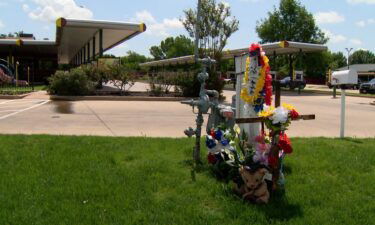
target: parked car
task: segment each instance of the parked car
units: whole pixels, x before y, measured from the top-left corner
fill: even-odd
[[[291,79],[288,75],[288,77],[286,77],[280,80],[280,86],[283,87],[288,88],[292,90],[296,88],[304,89],[306,86],[306,81],[304,80],[295,80],[291,81]]]
[[[360,86],[360,90],[359,88],[360,93],[375,93],[375,78],[374,78],[368,82],[364,83],[363,82]]]

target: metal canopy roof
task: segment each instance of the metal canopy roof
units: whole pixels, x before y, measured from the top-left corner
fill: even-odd
[[[18,54],[43,55],[56,55],[57,51],[57,47],[56,46],[55,41],[43,40],[35,40],[15,39],[0,39],[0,53],[8,55],[10,51],[14,54]]]
[[[324,51],[328,49],[327,46],[316,44],[296,42],[282,41],[279,42],[262,44],[263,51],[269,56],[274,55],[292,54],[301,52],[305,53],[318,52]],[[193,54],[188,56],[181,57],[168,59],[149,62],[143,63],[139,65],[142,67],[154,67],[172,65],[180,64],[184,64],[195,63]],[[242,55],[248,53],[248,48],[237,49],[233,50],[223,51],[223,59],[227,59]]]
[[[93,47],[95,40],[95,55],[99,55],[100,50],[99,43],[100,35],[100,30],[102,30],[102,43],[103,51],[106,51],[146,30],[145,24],[117,22],[93,20],[82,20],[59,18],[56,22],[57,28],[56,39],[56,43],[58,47],[58,55],[59,63],[66,64],[71,62],[74,58],[83,48],[89,44]],[[92,57],[93,51],[90,51]]]

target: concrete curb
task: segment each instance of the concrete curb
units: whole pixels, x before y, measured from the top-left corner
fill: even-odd
[[[333,96],[333,92],[324,91],[320,90],[304,90],[306,89],[302,90],[301,89],[301,93],[313,93],[325,95]],[[372,98],[374,99],[375,97],[375,95],[363,96],[355,94],[350,93],[346,93],[346,96],[355,97]],[[282,89],[282,91],[293,92],[298,92],[296,91],[291,91],[286,89]],[[341,92],[339,91],[337,91],[336,95],[339,96],[341,95]]]
[[[0,99],[22,99],[29,95],[30,94],[32,93],[25,93],[27,94],[17,95],[0,95]]]
[[[190,98],[180,97],[159,97],[139,96],[64,96],[50,95],[50,100],[57,101],[109,101],[182,101]]]

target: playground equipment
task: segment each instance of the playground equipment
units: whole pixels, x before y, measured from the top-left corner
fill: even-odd
[[[30,69],[28,67],[27,71],[28,81],[22,80],[19,79],[19,69],[18,71],[19,66],[19,62],[15,62],[16,68],[13,67],[11,62],[8,61],[3,59],[0,59],[0,84],[3,85],[14,85],[18,87],[19,86],[29,86]]]

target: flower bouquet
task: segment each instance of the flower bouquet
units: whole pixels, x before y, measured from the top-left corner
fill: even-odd
[[[266,106],[265,105],[259,115],[263,120],[261,134],[255,138],[254,144],[250,145],[247,141],[247,134],[236,125],[231,129],[220,126],[211,130],[210,134],[206,136],[206,144],[208,151],[207,160],[212,166],[213,171],[216,176],[221,179],[234,182],[234,190],[245,199],[258,203],[267,203],[270,194],[279,188],[283,188],[285,182],[282,170],[282,162],[285,155],[293,152],[290,140],[285,132],[293,119],[298,118],[299,114],[293,106],[288,104],[283,104],[277,108]],[[268,132],[264,131],[267,127]]]

